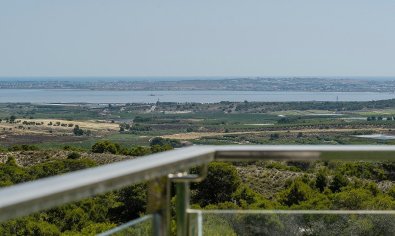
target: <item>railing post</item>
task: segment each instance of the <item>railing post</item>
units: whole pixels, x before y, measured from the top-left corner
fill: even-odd
[[[189,234],[189,219],[187,213],[188,208],[189,210],[190,204],[190,182],[199,182],[205,179],[207,175],[208,171],[208,167],[207,163],[201,166],[200,175],[190,174],[186,171],[175,174],[169,174],[169,178],[176,183],[176,200],[175,204],[176,210],[176,220],[177,236],[185,236]]]
[[[176,185],[176,212],[177,232],[177,236],[186,236],[188,233],[188,222],[187,209],[189,208],[190,198],[189,183],[187,182],[177,182]]]
[[[169,180],[166,176],[152,181],[150,181],[148,189],[148,201],[147,212],[153,215],[153,228],[152,232],[153,236],[165,236],[170,235],[170,230],[169,226],[170,218],[170,204],[169,197],[170,199],[169,188]]]

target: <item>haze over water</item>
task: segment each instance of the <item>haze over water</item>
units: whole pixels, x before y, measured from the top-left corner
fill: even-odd
[[[80,76],[70,77],[54,76],[20,77],[14,77],[0,76],[0,81],[69,81],[73,82],[78,81],[108,81],[106,82],[115,81],[172,81],[195,80],[210,80],[244,78],[298,78],[323,79],[344,79],[367,80],[377,81],[390,80],[395,80],[395,76],[249,76],[244,76],[126,76],[122,77],[118,76],[110,77],[112,76],[105,76],[101,77],[93,76],[92,77],[86,76],[78,77]]]

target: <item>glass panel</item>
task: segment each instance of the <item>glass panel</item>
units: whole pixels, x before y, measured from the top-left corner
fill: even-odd
[[[189,214],[191,235],[199,236],[208,235],[243,235],[247,236],[258,235],[394,235],[395,231],[395,211],[272,211],[248,210],[244,211],[234,210],[219,210],[199,211],[191,210]]]
[[[108,235],[117,236],[140,236],[151,235],[152,233],[152,215],[147,215],[119,226],[113,229],[100,234],[97,236],[110,236]]]

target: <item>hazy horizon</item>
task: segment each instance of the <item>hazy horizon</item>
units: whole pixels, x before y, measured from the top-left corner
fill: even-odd
[[[341,79],[364,80],[395,80],[395,76],[31,76],[33,77],[25,76],[21,77],[15,76],[0,76],[0,81],[173,81],[194,80],[227,79],[244,79],[259,78],[263,79],[268,78],[276,78],[280,79],[284,78],[301,79]]]

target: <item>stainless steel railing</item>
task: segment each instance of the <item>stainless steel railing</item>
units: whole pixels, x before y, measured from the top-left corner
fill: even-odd
[[[104,193],[143,181],[151,181],[149,196],[149,209],[154,215],[153,219],[155,228],[154,235],[166,235],[168,222],[169,184],[171,180],[177,182],[177,194],[184,196],[178,203],[177,220],[185,223],[185,213],[189,203],[188,199],[189,182],[198,179],[198,176],[190,176],[185,171],[196,166],[203,166],[214,160],[223,161],[279,160],[372,160],[376,161],[389,160],[395,161],[395,146],[339,146],[309,145],[247,146],[242,145],[238,146],[196,146],[155,154],[140,158],[79,171],[59,176],[51,177],[0,189],[0,221],[3,221],[78,200],[98,194]],[[183,233],[181,228],[178,234]],[[182,224],[177,227],[182,228]]]

